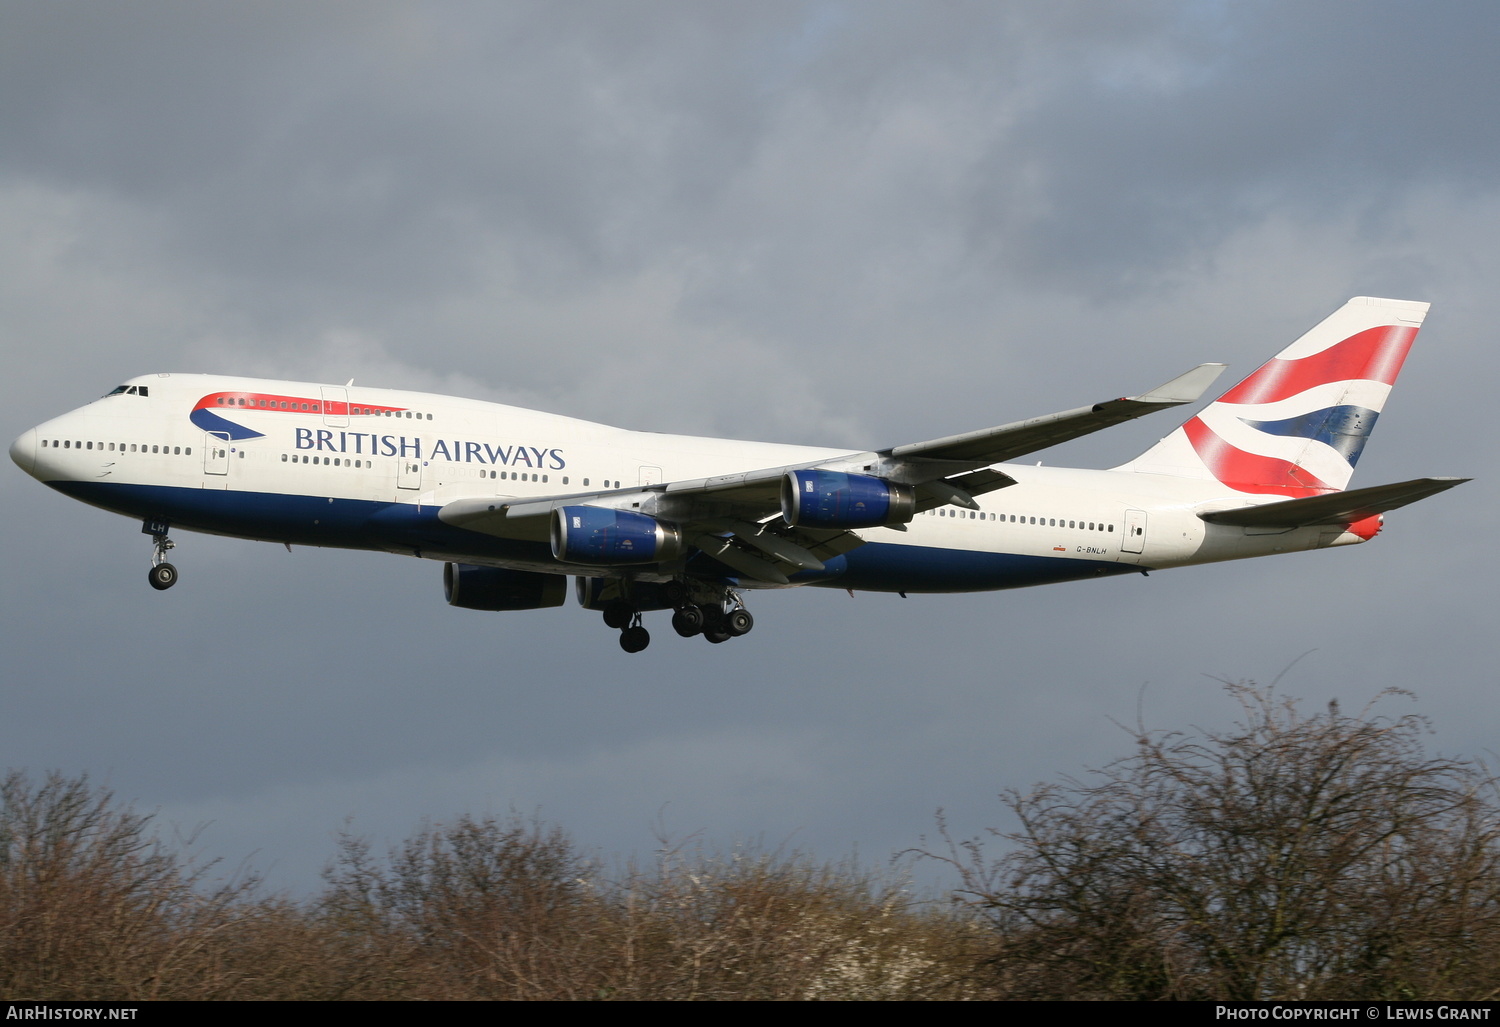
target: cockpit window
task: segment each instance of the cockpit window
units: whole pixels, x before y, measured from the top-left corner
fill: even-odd
[[[106,394],[106,397],[111,396],[118,395],[126,393],[128,387],[125,385],[120,385],[115,388]]]
[[[115,388],[106,394],[106,398],[110,396],[121,395],[133,395],[148,396],[148,386],[134,386],[120,385]]]

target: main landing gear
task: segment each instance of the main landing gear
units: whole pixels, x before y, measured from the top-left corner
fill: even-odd
[[[671,623],[675,632],[682,637],[701,635],[711,644],[720,644],[732,638],[746,634],[754,627],[754,620],[737,592],[723,588],[718,598],[702,603],[692,602],[695,597],[682,582],[672,582],[667,587],[667,596],[675,605]],[[650,635],[642,625],[642,613],[624,600],[617,600],[604,607],[603,620],[608,627],[620,630],[620,646],[626,653],[636,653],[644,650],[650,644]]]
[[[721,602],[702,605],[684,605],[675,611],[672,618],[672,627],[681,637],[692,637],[700,634],[711,644],[720,644],[732,638],[746,634],[755,626],[753,617],[738,596],[731,592],[731,598]]]
[[[164,521],[149,521],[143,522],[142,531],[152,536],[154,548],[151,567],[148,574],[148,580],[152,588],[161,591],[171,588],[178,580],[178,572],[174,565],[165,560],[167,552],[175,548],[175,544],[166,534],[170,524]]]

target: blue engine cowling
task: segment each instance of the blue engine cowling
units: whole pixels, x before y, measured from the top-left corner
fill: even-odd
[[[915,496],[912,487],[871,476],[821,470],[798,470],[788,472],[783,479],[781,489],[782,516],[789,525],[831,528],[855,528],[905,524],[915,516]]]
[[[680,529],[639,513],[587,506],[561,507],[554,512],[551,528],[551,546],[554,557],[560,561],[578,564],[611,565],[647,564],[675,559],[684,549]]]
[[[614,602],[627,601],[619,579],[592,577],[577,577],[576,582],[576,594],[579,605],[586,609],[601,611]],[[645,611],[674,609],[674,604],[668,596],[666,583],[633,581],[629,585],[628,605],[634,609]]]
[[[444,594],[449,605],[469,609],[492,611],[508,611],[559,607],[565,602],[567,579],[564,575],[545,574],[466,564],[445,563],[444,568]]]

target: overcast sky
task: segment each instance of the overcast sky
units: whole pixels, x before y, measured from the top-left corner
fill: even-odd
[[[1354,294],[1426,300],[1435,304],[1353,484],[1453,474],[1478,480],[1393,515],[1371,545],[1000,594],[913,598],[810,590],[753,595],[756,632],[721,647],[676,638],[658,613],[650,650],[627,657],[596,615],[576,608],[494,615],[445,607],[437,562],[176,534],[180,585],[160,595],[146,585],[150,545],[135,522],[69,501],[6,465],[0,764],[88,773],[234,865],[246,859],[279,888],[311,889],[345,819],[383,847],[430,818],[537,810],[604,855],[650,852],[656,832],[882,861],[930,831],[941,806],[963,833],[1005,823],[995,795],[1126,753],[1118,722],[1222,726],[1235,713],[1213,678],[1283,680],[1283,692],[1355,706],[1392,686],[1418,693],[1390,708],[1432,717],[1435,748],[1476,756],[1499,746],[1494,530],[1496,489],[1494,300],[1500,269],[1500,7],[1490,2],[1058,2],[78,3],[0,0],[0,422],[5,441],[144,372],[200,371],[413,388],[516,403],[635,428],[866,448],[917,441],[1142,391],[1204,360],[1230,362],[1229,385]],[[1182,419],[1166,412],[1039,455],[1049,463],[1106,467],[1134,456]]]

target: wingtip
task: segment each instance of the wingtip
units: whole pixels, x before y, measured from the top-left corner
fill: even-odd
[[[1138,402],[1171,405],[1187,404],[1196,401],[1228,367],[1226,363],[1211,362],[1201,364],[1187,372],[1134,399]]]

